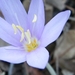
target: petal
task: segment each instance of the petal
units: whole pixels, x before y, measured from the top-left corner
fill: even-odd
[[[32,29],[32,34],[35,34],[33,35],[39,38],[40,38],[40,37],[44,27],[45,19],[44,14],[45,16],[44,11],[44,9],[43,0],[31,0],[30,8],[29,9],[28,14],[28,18],[30,22],[31,26],[30,24],[30,28]],[[34,22],[32,22],[35,17],[36,21]]]
[[[8,23],[9,22],[11,25],[13,23],[19,25],[20,25],[25,28],[26,31],[27,27],[27,15],[26,11],[25,11],[23,6],[20,1],[21,0],[0,0],[0,8],[4,16]]]
[[[69,18],[71,12],[69,11],[71,10],[67,10],[67,11],[62,12],[56,15],[52,20],[48,22],[44,29],[43,33],[40,40],[42,46],[46,47],[46,46],[56,40],[59,36],[65,24]]]
[[[14,64],[19,63],[25,62],[26,58],[26,54],[24,50],[21,50],[21,48],[10,46],[6,46],[8,47],[1,47],[0,50],[0,60],[6,61],[12,63],[16,63]]]
[[[27,62],[30,66],[38,68],[43,69],[45,68],[48,62],[49,57],[49,53],[48,52],[45,48],[41,47],[35,50],[36,51],[30,52],[27,56]]]
[[[7,42],[7,43],[11,44],[15,46],[21,46],[20,40],[20,36],[17,32],[17,34],[14,34],[14,30],[13,27],[0,17],[0,38]]]

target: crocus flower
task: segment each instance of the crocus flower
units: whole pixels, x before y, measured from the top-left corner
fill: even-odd
[[[2,60],[12,63],[16,64],[21,63],[26,61],[30,66],[42,69],[45,68],[46,64],[48,63],[49,55],[49,54],[45,47],[57,39],[61,32],[64,26],[70,15],[70,11],[69,10],[62,12],[58,14],[44,26],[45,22],[44,8],[43,1],[41,0],[31,0],[31,3],[29,9],[28,14],[27,14],[22,5],[20,1],[21,0],[0,0],[0,10],[1,10],[3,14],[5,19],[4,19],[0,17],[0,38],[4,40],[5,41],[10,44],[10,46],[2,47],[0,49],[0,60]]]

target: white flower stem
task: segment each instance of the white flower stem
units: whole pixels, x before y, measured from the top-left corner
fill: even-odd
[[[48,63],[46,67],[50,74],[53,75],[58,75],[56,73],[50,64]]]

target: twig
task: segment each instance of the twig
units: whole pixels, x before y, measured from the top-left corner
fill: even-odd
[[[73,12],[74,14],[75,12],[74,8],[70,7],[71,6],[66,5],[66,9],[67,8]]]
[[[70,17],[69,20],[75,21],[75,17]]]

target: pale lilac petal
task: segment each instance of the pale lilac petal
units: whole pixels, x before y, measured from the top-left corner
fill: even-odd
[[[7,42],[7,43],[11,44],[15,46],[21,46],[20,40],[20,36],[19,33],[15,34],[14,35],[14,30],[12,26],[0,17],[0,38]]]
[[[41,47],[39,48],[34,51],[27,54],[27,62],[30,66],[38,68],[43,69],[45,68],[48,62],[49,57],[49,53],[48,52],[45,48]]]
[[[27,15],[26,11],[25,11],[23,6],[20,1],[21,0],[0,0],[0,8],[7,22],[9,22],[11,25],[13,23],[19,25],[19,24],[23,27],[24,27],[26,31],[27,28],[27,24],[28,26],[27,21]]]
[[[43,0],[31,0],[30,8],[29,9],[28,14],[28,18],[31,25],[30,26],[31,30],[32,28],[32,34],[34,34],[34,36],[37,36],[35,37],[40,38],[42,32],[44,27],[45,19],[44,14],[45,16],[44,11],[44,9]],[[32,22],[34,18],[34,15],[38,16],[37,17],[37,19],[35,23]]]
[[[69,18],[71,12],[69,11],[71,10],[67,10],[67,11],[62,12],[56,15],[51,21],[46,24],[48,25],[46,25],[40,40],[42,46],[46,47],[46,46],[56,40],[59,36],[65,24]]]
[[[8,47],[1,47],[0,50],[0,60],[6,61],[12,63],[16,63],[14,64],[18,63],[21,63],[26,61],[26,54],[24,50],[21,50],[21,48],[10,46],[6,46]]]

